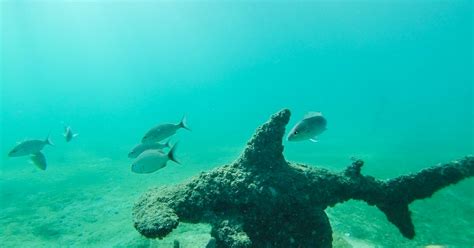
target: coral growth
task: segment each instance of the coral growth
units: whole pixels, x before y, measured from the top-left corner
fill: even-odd
[[[212,247],[332,247],[332,230],[324,209],[351,199],[362,200],[380,209],[405,237],[411,239],[416,235],[408,205],[415,200],[429,197],[438,190],[474,175],[474,157],[467,157],[461,160],[429,168],[414,174],[399,177],[384,181],[360,174],[364,161],[356,160],[342,172],[336,173],[320,168],[287,162],[284,157],[282,141],[290,116],[290,111],[285,109],[273,115],[269,121],[259,128],[248,143],[243,153],[235,162],[201,174],[187,182],[176,186],[152,189],[143,195],[133,207],[134,227],[143,235],[150,238],[163,238],[178,226],[179,222],[206,222],[212,225]]]

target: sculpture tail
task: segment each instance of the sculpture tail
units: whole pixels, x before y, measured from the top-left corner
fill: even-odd
[[[472,156],[469,156],[464,159],[425,169],[417,173],[410,175],[397,177],[386,182],[383,186],[384,189],[380,201],[375,204],[387,217],[389,221],[395,225],[406,238],[413,239],[415,235],[415,232],[411,217],[411,213],[408,206],[412,202],[416,200],[431,197],[436,191],[449,185],[454,184],[465,178],[474,176],[474,160]]]
[[[415,235],[415,231],[411,216],[411,212],[408,207],[408,203],[398,202],[390,202],[386,203],[378,204],[376,206],[384,213],[389,221],[397,227],[403,236],[409,239],[413,239]]]

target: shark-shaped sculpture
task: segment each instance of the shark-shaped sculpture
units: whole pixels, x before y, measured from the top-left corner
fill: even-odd
[[[380,180],[360,173],[364,161],[356,160],[342,172],[334,172],[324,169],[285,161],[282,142],[291,111],[285,109],[273,115],[269,121],[257,129],[240,157],[234,162],[200,174],[189,181],[178,185],[153,189],[144,194],[136,203],[133,210],[134,226],[143,235],[149,238],[164,238],[181,222],[203,222],[212,224],[212,246],[217,248],[270,247],[332,247],[332,229],[324,209],[352,199],[361,200],[381,210],[390,222],[396,226],[404,237],[411,239],[416,235],[408,204],[418,199],[428,198],[436,191],[474,175],[474,156],[469,156],[456,161],[428,168],[413,174],[402,176],[388,180]]]

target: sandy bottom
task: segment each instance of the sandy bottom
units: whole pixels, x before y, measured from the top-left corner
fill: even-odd
[[[65,161],[52,166],[46,171],[40,171],[23,160],[19,159],[2,168],[0,184],[0,243],[4,247],[173,247],[174,240],[179,240],[181,247],[204,248],[210,237],[210,226],[203,224],[190,224],[182,223],[173,233],[163,240],[149,240],[140,236],[133,227],[131,214],[133,205],[136,199],[149,188],[161,185],[181,182],[202,171],[214,167],[223,161],[208,165],[205,159],[190,162],[193,166],[181,165],[170,165],[156,173],[147,175],[131,174],[128,160],[115,161],[111,159],[85,159],[80,163],[69,163]],[[327,210],[334,232],[334,247],[422,247],[430,245],[443,245],[447,247],[472,247],[474,236],[474,199],[472,190],[474,180],[466,181],[437,193],[430,199],[415,202],[411,207],[417,233],[414,240],[404,239],[395,227],[389,224],[381,212],[363,203],[352,201]],[[233,158],[227,157],[228,162]]]

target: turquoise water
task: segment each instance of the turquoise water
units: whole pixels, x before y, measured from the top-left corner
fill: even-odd
[[[320,136],[320,142],[285,143],[285,157],[290,160],[342,171],[354,155],[367,161],[363,172],[379,178],[390,178],[474,153],[473,72],[473,1],[340,1],[336,2],[236,1],[13,1],[1,1],[1,45],[0,204],[0,243],[7,247],[135,247],[139,246],[172,247],[173,239],[179,239],[184,247],[203,247],[209,238],[207,225],[182,225],[168,238],[161,241],[149,241],[141,237],[132,226],[131,209],[136,199],[150,187],[180,183],[201,172],[234,161],[255,129],[273,113],[283,108],[292,109],[292,126],[308,111],[321,111],[328,120],[328,130]],[[338,247],[422,247],[428,245],[444,245],[450,247],[472,247],[474,238],[474,180],[468,179],[411,205],[417,235],[414,240],[405,240],[377,209],[360,202],[350,202],[328,209]],[[183,165],[171,164],[155,173],[144,175],[132,174],[127,154],[149,128],[164,122],[178,122],[185,114],[193,132],[182,130],[171,140],[181,142],[177,154]],[[44,139],[49,133],[56,146],[43,149],[48,161],[48,170],[42,171],[29,163],[27,157],[9,158],[7,154],[17,142],[29,138]],[[67,144],[62,135],[64,123],[81,135]]]

